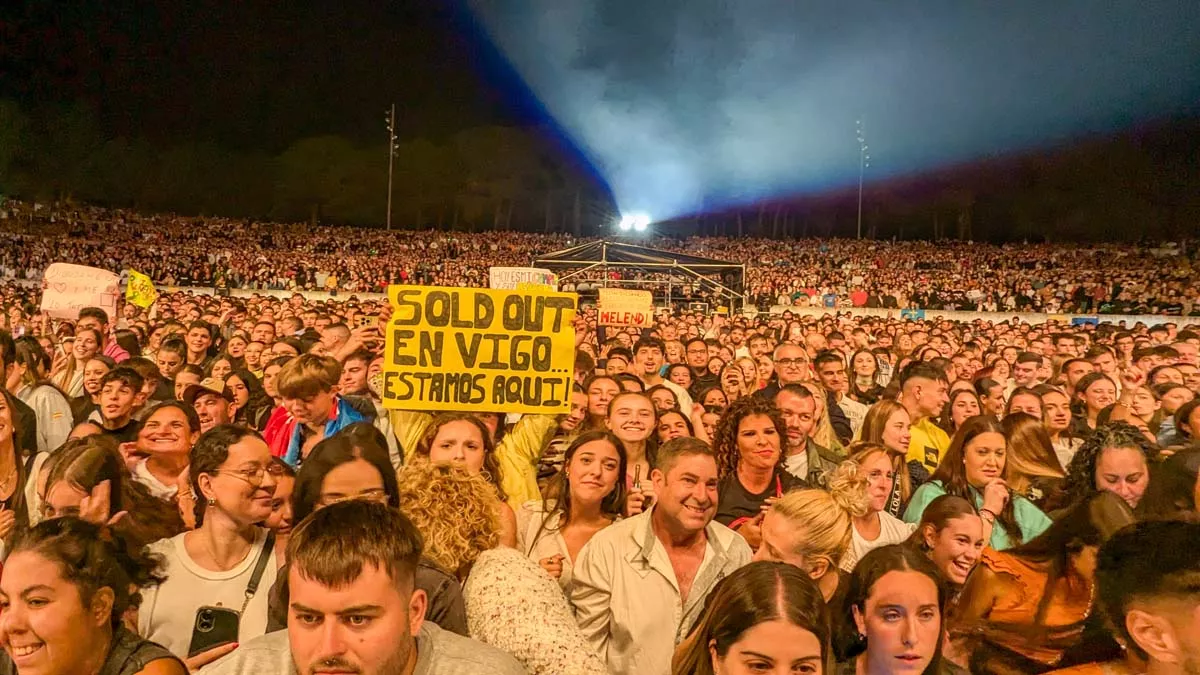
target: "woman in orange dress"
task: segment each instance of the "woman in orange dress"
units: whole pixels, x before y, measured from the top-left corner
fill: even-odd
[[[1132,512],[1120,498],[1103,493],[1073,507],[1045,533],[1024,545],[1005,551],[985,550],[979,564],[966,583],[948,627],[951,643],[948,657],[971,672],[986,675],[1035,675],[1078,663],[1104,658],[1116,647],[1094,615],[1094,575],[1096,555],[1102,542],[1122,527],[1135,521]]]

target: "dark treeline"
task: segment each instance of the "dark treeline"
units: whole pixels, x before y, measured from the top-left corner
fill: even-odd
[[[14,102],[0,100],[0,194],[44,201],[68,199],[108,206],[194,215],[218,215],[264,219],[381,226],[386,218],[388,156],[386,142],[366,147],[334,134],[299,139],[278,154],[234,151],[211,142],[183,142],[167,146],[142,138],[111,137],[102,131],[91,111],[83,105],[54,108],[39,116],[24,113]],[[399,228],[480,229],[587,232],[612,218],[611,204],[597,181],[548,140],[553,136],[535,128],[486,126],[466,129],[438,143],[424,138],[399,140],[394,163],[392,224]]]
[[[67,199],[138,210],[378,226],[386,220],[387,144],[364,145],[333,134],[299,139],[277,154],[237,151],[206,141],[169,143],[106,134],[86,104],[46,108],[33,115],[11,101],[0,101],[0,194],[44,201]],[[868,184],[864,195],[863,234],[873,238],[1008,240],[1157,240],[1192,236],[1200,229],[1200,124],[1194,119],[1077,143],[1059,149],[980,162],[914,178]],[[507,229],[592,235],[607,232],[617,215],[604,186],[543,128],[484,126],[464,130],[443,139],[400,139],[395,161],[392,224],[396,228]],[[851,188],[835,194],[771,201],[677,220],[657,226],[659,233],[726,236],[805,237],[854,236],[857,225],[857,192]]]

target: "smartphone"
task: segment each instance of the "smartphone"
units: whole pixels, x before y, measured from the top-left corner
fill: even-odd
[[[368,314],[362,314],[356,317],[355,322],[356,327],[362,328],[363,327],[370,327],[375,325],[378,317]]]
[[[237,642],[240,617],[239,612],[229,608],[209,606],[202,606],[197,610],[188,654],[189,658],[197,654],[219,646]]]

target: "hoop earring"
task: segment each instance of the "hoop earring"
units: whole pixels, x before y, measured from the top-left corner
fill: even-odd
[[[852,636],[847,652],[849,654],[860,654],[866,652],[867,648],[867,636],[863,633],[857,633]]]

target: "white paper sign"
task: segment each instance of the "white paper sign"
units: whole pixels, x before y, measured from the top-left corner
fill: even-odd
[[[113,321],[117,315],[117,302],[121,292],[118,275],[98,268],[65,263],[54,263],[49,266],[44,275],[41,309],[53,318],[76,319],[81,308],[90,306],[104,309]]]
[[[500,290],[518,290],[518,286],[522,284],[533,284],[547,287],[552,290],[558,290],[558,279],[556,274],[546,269],[526,267],[490,267],[489,272],[489,285],[491,289]]]

